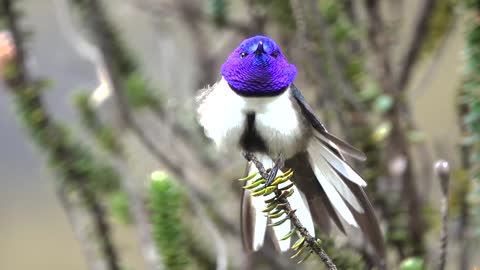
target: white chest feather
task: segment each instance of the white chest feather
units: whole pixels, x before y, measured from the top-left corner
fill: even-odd
[[[239,146],[239,141],[245,130],[247,124],[246,117],[247,113],[255,113],[255,129],[266,144],[269,154],[273,156],[280,154],[290,157],[305,147],[308,130],[306,130],[304,120],[299,118],[291,98],[291,93],[289,89],[280,95],[272,97],[243,97],[238,95],[232,91],[226,81],[222,77],[222,80],[210,88],[203,90],[199,97],[198,119],[205,131],[207,136],[213,140],[219,148],[230,150]]]

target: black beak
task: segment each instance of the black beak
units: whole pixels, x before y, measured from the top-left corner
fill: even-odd
[[[263,46],[263,42],[261,41],[260,41],[257,48],[255,52],[256,55],[262,55],[260,54],[265,53]]]

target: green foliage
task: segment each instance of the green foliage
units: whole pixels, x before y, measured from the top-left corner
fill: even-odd
[[[433,12],[432,16],[428,24],[427,36],[424,43],[422,45],[421,53],[425,56],[435,49],[444,36],[447,32],[450,26],[455,18],[455,10],[456,6],[460,3],[460,0],[440,0],[436,5]]]
[[[81,120],[84,126],[89,130],[100,145],[108,152],[115,154],[122,154],[122,147],[113,130],[113,129],[102,123],[98,117],[95,111],[92,107],[89,101],[89,96],[85,93],[78,93],[74,99],[74,103],[80,115]]]
[[[393,97],[390,96],[390,95],[382,94],[384,95],[379,95],[379,96],[375,98],[373,105],[373,110],[378,113],[385,113],[389,111],[392,107],[394,103]]]
[[[338,269],[359,270],[366,269],[365,263],[364,263],[362,258],[352,250],[345,248],[340,249],[336,247],[333,239],[327,236],[321,236],[322,241],[322,245],[325,249],[326,253],[330,255],[337,268]]]
[[[127,196],[125,192],[118,191],[118,192],[113,193],[109,198],[110,209],[112,210],[112,213],[116,220],[123,224],[132,224],[133,222],[133,218],[130,211],[129,201]]]
[[[425,270],[426,268],[424,261],[422,258],[415,257],[411,257],[402,261],[400,265],[400,270]]]
[[[154,238],[157,246],[160,251],[163,258],[163,262],[166,270],[182,270],[186,268],[189,263],[188,253],[187,255],[188,241],[187,237],[188,231],[183,222],[182,217],[185,207],[185,200],[184,195],[180,189],[175,185],[168,175],[162,172],[153,172],[152,179],[149,190],[149,204],[152,218]]]
[[[226,22],[228,17],[228,2],[225,0],[209,0],[209,10],[210,16],[213,20],[214,23],[219,26],[223,26]]]
[[[59,125],[51,120],[48,113],[43,106],[40,95],[41,89],[37,86],[24,89],[15,89],[15,94],[18,111],[25,125],[30,131],[35,142],[44,150],[48,153],[49,157],[50,163],[57,171],[62,178],[67,179],[73,174],[80,178],[84,179],[91,189],[102,192],[110,192],[119,188],[118,174],[108,165],[95,158],[89,150],[70,135],[65,127]]]
[[[126,95],[127,99],[132,107],[137,109],[146,107],[155,108],[160,108],[162,101],[154,95],[153,91],[149,89],[149,85],[147,81],[137,71],[131,73],[127,76],[125,81],[126,89]]]
[[[469,19],[471,27],[467,34],[467,43],[465,55],[466,60],[465,65],[463,82],[459,90],[458,110],[463,123],[464,135],[463,146],[468,147],[471,153],[469,160],[472,165],[469,169],[468,176],[465,178],[465,172],[453,176],[455,182],[463,183],[462,187],[456,191],[460,191],[460,196],[467,196],[464,192],[466,188],[470,189],[469,203],[476,205],[480,205],[480,171],[477,165],[480,157],[480,70],[480,23],[478,19],[480,12],[480,8],[477,1],[467,1],[467,7],[472,9],[472,14]],[[478,220],[480,217],[480,212],[477,207],[472,207],[473,211],[472,216]],[[473,183],[468,183],[468,179],[474,179]]]
[[[281,26],[283,27],[283,30],[295,30],[295,22],[293,14],[289,0],[259,0],[255,2],[263,7],[271,18]]]

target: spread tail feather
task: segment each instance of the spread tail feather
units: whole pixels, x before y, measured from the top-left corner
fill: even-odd
[[[319,183],[325,191],[328,198],[338,214],[348,223],[361,229],[365,234],[375,249],[378,255],[383,258],[385,255],[385,250],[383,238],[379,225],[372,206],[369,201],[362,187],[366,185],[365,181],[347,164],[333,142],[328,142],[319,139],[311,141],[308,148],[308,152],[312,168]]]

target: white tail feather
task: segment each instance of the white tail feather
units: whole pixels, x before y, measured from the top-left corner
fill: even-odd
[[[367,184],[358,173],[353,170],[350,165],[349,165],[342,159],[331,151],[331,150],[324,146],[319,142],[317,142],[318,144],[322,146],[323,147],[318,147],[319,151],[320,151],[322,156],[326,159],[331,166],[335,168],[338,172],[344,176],[349,180],[363,187],[367,186]]]
[[[311,214],[305,195],[295,186],[293,186],[294,192],[294,194],[288,199],[293,209],[297,209],[296,214],[300,221],[311,235],[315,235],[315,230],[313,220]]]
[[[343,181],[329,165],[322,154],[324,151],[320,148],[326,148],[319,141],[312,140],[308,148],[309,157],[315,175],[333,206],[342,218],[348,223],[354,226],[358,227],[358,225],[350,210],[342,198],[339,193],[340,192],[345,199],[350,200],[349,202],[354,208],[358,207],[361,209],[357,199],[349,189],[343,189],[341,184],[337,183],[338,182]]]
[[[310,144],[309,150],[316,166],[319,167],[323,174],[327,179],[335,188],[340,195],[358,212],[362,214],[364,210],[355,195],[345,183],[343,179],[339,175],[329,164],[327,159],[322,155],[324,152],[325,146],[318,142],[315,141]]]
[[[256,197],[251,196],[251,203],[253,208],[254,214],[254,226],[253,231],[254,229],[253,240],[253,250],[256,251],[260,249],[263,245],[266,231],[267,222],[267,218],[262,211],[265,207],[265,200],[262,196]],[[258,171],[255,166],[251,165],[249,169],[248,176]],[[255,179],[250,180],[248,184],[255,180]]]

